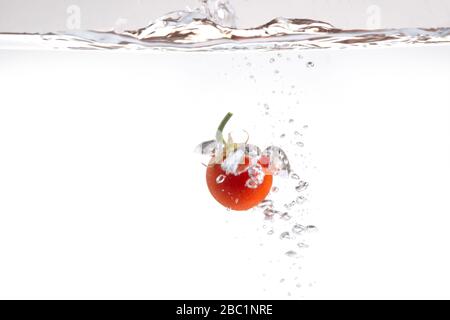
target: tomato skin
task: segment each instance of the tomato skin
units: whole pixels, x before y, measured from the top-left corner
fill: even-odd
[[[235,175],[231,173],[227,175],[220,164],[212,164],[207,168],[206,175],[206,179],[207,185],[211,194],[219,203],[226,207],[236,211],[242,211],[250,209],[258,205],[262,201],[264,200],[271,190],[273,179],[272,175],[265,175],[262,183],[255,188],[250,188],[246,186],[247,182],[250,178],[248,171],[246,171],[238,175]],[[218,184],[218,177],[222,175],[225,177],[222,182]]]

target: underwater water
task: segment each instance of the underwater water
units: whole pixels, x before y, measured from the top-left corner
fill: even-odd
[[[449,29],[340,30],[324,22],[300,19],[277,19],[257,28],[244,30],[234,29],[232,15],[205,13],[204,7],[198,11],[171,13],[145,28],[120,34],[90,31],[74,34],[0,34],[0,85],[2,92],[0,123],[0,250],[7,263],[1,267],[1,281],[10,294],[20,296],[26,287],[28,297],[44,297],[56,292],[67,298],[85,297],[85,287],[90,288],[89,297],[132,298],[263,298],[444,297],[450,280],[447,274],[450,261],[444,253],[448,242],[450,158],[450,62]],[[228,211],[213,200],[207,189],[201,157],[193,151],[200,142],[214,139],[217,125],[227,112],[234,112],[228,130],[246,130],[250,142],[263,149],[273,145],[285,150],[292,172],[287,176],[275,176],[272,192],[258,208],[244,212]],[[29,264],[36,265],[33,272],[26,271]]]

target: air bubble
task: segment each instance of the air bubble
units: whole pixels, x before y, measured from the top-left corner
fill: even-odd
[[[223,183],[225,181],[226,177],[226,176],[222,174],[220,175],[216,178],[216,183],[219,184]]]
[[[271,200],[263,200],[258,206],[258,208],[262,208],[273,207],[273,201]]]
[[[211,140],[203,142],[197,146],[196,147],[194,151],[199,154],[212,156],[215,152],[219,146],[216,140]]]
[[[285,255],[289,257],[295,257],[297,256],[297,252],[293,251],[294,250],[290,250],[286,252]]]
[[[264,215],[266,220],[272,220],[274,215],[275,215],[276,211],[275,211],[271,208],[266,208],[263,212]]]
[[[292,232],[296,234],[300,234],[306,230],[306,227],[300,224],[295,224],[292,228]]]
[[[299,141],[299,142],[296,143],[296,145],[300,147],[304,147],[304,143]]]
[[[298,174],[294,173],[292,173],[291,176],[292,179],[296,180],[300,180],[300,176]]]
[[[317,227],[312,225],[308,225],[307,227],[306,225],[306,231],[310,233],[315,232],[319,231],[318,230],[318,228]]]
[[[286,212],[284,213],[282,213],[280,217],[280,219],[287,221],[289,221],[292,217]]]
[[[296,203],[299,204],[303,204],[306,200],[307,199],[303,196],[298,196],[296,199]]]
[[[281,233],[280,235],[280,239],[284,240],[292,238],[290,237],[290,233],[286,231],[286,232]]]
[[[305,190],[309,187],[309,183],[305,181],[300,181],[296,187],[295,186],[295,190],[298,192],[301,192]]]
[[[258,183],[252,179],[248,179],[246,182],[246,184],[245,184],[247,188],[254,189],[256,189],[258,187]]]
[[[295,201],[293,201],[289,203],[284,205],[284,207],[288,210],[292,209],[296,204],[297,202]]]

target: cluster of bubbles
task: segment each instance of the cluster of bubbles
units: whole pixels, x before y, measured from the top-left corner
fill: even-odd
[[[303,222],[304,205],[307,200],[306,193],[309,187],[309,183],[301,179],[299,175],[295,173],[291,173],[287,179],[289,181],[278,180],[279,186],[274,186],[271,193],[267,199],[261,202],[255,210],[262,213],[263,219],[263,229],[267,237],[270,237],[274,241],[283,241],[280,245],[282,249],[281,253],[287,260],[282,259],[284,265],[289,266],[291,270],[302,270],[302,265],[298,260],[303,258],[310,246],[310,241],[314,233],[319,229],[314,225]],[[306,285],[307,278],[297,273],[292,274],[292,278],[283,272],[280,282],[284,287],[289,288],[292,280],[296,290],[305,287],[312,287],[312,282]],[[284,191],[292,196],[292,200],[286,202],[273,199],[276,194]],[[292,295],[290,290],[288,290],[288,296]]]
[[[263,214],[264,220],[272,223],[276,220],[285,221],[290,221],[295,218],[293,212],[296,207],[301,207],[307,200],[305,196],[300,194],[295,197],[295,199],[283,205],[284,210],[280,210],[276,208],[275,200],[267,199],[258,204],[258,208]],[[314,232],[318,230],[316,226],[312,225],[305,225],[295,222],[289,230],[282,231],[278,237],[282,240],[295,240],[295,236],[302,236],[308,233]],[[308,182],[301,180],[299,176],[295,173],[291,173],[290,179],[299,181],[295,185],[295,191],[298,193],[303,193],[309,186]],[[303,242],[300,242],[296,244],[298,248],[303,249],[309,246]],[[290,257],[294,257],[298,254],[292,254],[295,250],[290,250],[285,254]],[[272,227],[267,233],[269,235],[273,235],[274,231]],[[278,187],[273,187],[272,192],[278,192]]]
[[[248,174],[250,178],[248,179],[246,183],[246,187],[250,188],[255,189],[260,185],[263,183],[265,175],[263,170],[260,164],[253,164],[248,170]]]

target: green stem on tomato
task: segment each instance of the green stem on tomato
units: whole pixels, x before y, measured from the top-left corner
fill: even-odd
[[[221,122],[217,130],[216,135],[216,140],[220,143],[226,144],[225,140],[223,136],[223,131],[226,125],[232,116],[233,114],[230,112],[226,114],[226,115]]]

